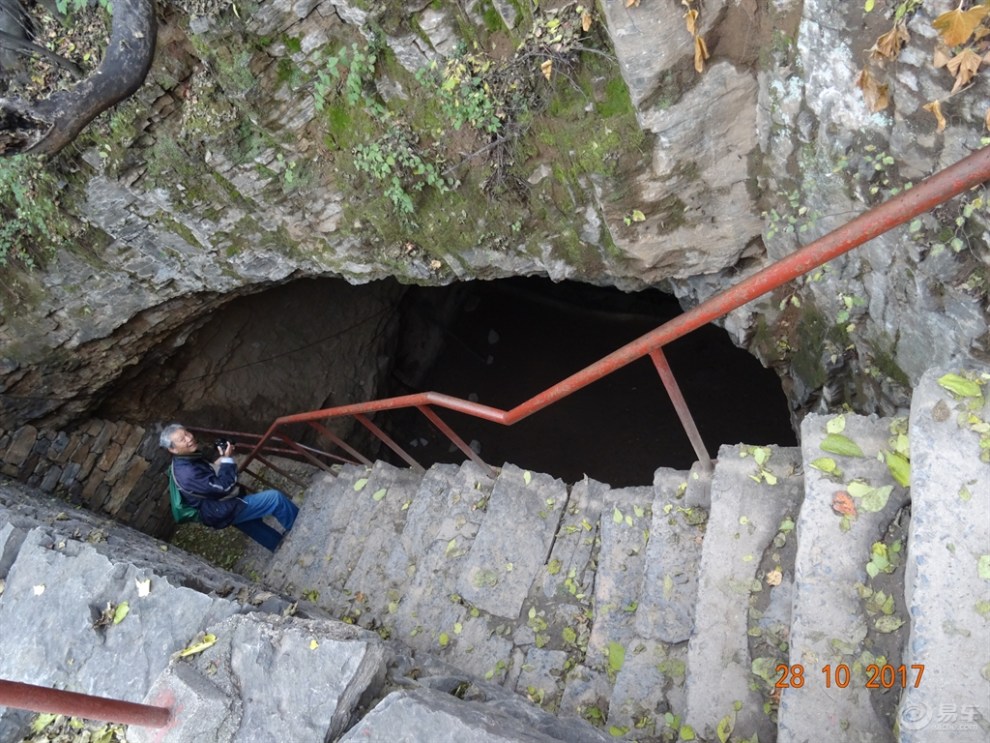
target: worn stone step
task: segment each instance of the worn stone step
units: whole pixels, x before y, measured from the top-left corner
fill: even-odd
[[[881,419],[848,414],[839,416],[808,415],[802,423],[802,450],[805,467],[805,497],[796,528],[798,548],[795,565],[795,585],[791,621],[789,669],[773,675],[779,680],[785,674],[778,716],[779,740],[785,742],[891,740],[896,696],[866,687],[868,667],[876,662],[898,664],[904,632],[890,631],[905,619],[902,599],[902,571],[893,566],[903,565],[909,492],[895,481],[881,453],[895,450],[897,426],[906,426],[905,419]],[[881,571],[873,578],[867,571],[875,543],[885,543],[892,572]],[[831,434],[831,440],[840,435],[858,446],[863,456],[840,455],[821,448]],[[848,497],[856,510],[855,516],[836,512],[833,499]],[[877,489],[862,496],[864,488]]]
[[[567,488],[563,481],[548,475],[529,472],[507,463],[503,468],[495,484],[488,504],[486,517],[472,545],[457,586],[458,593],[474,606],[495,616],[514,621],[519,617],[531,587],[547,562],[567,498]]]
[[[492,488],[489,479],[474,465],[465,464],[458,470],[456,478],[441,487],[442,479],[425,479],[410,509],[415,512],[407,518],[407,531],[400,540],[404,553],[413,560],[406,566],[408,576],[402,596],[385,621],[397,639],[415,649],[439,653],[446,661],[466,671],[483,677],[491,671],[491,678],[503,679],[511,657],[511,644],[502,636],[510,631],[506,625],[497,636],[491,636],[487,620],[478,609],[470,606],[458,593],[458,581],[464,572],[469,551],[485,517]]]
[[[632,660],[645,650],[635,628],[635,616],[644,576],[645,559],[655,494],[652,486],[606,490],[599,522],[599,548],[593,595],[593,619],[585,657],[582,662],[568,678],[562,701],[562,709],[620,728],[628,721],[632,711],[624,705],[628,698],[615,696],[616,684],[622,690],[626,686],[619,678],[621,674],[642,672]]]
[[[781,603],[774,598],[787,590],[786,581],[767,577],[777,567],[779,552],[798,512],[804,490],[798,448],[735,446],[721,446],[711,485],[711,506],[702,552],[694,626],[688,648],[685,722],[702,738],[715,740],[720,722],[727,717],[740,740],[758,735],[760,740],[774,740],[776,725],[767,713],[771,690],[753,672],[753,661],[769,652],[749,631],[758,632],[764,606]],[[780,564],[781,578],[792,567]]]
[[[592,593],[594,584],[600,516],[608,485],[586,478],[572,486],[556,533],[548,560],[534,582],[527,603],[533,613],[532,618],[526,611],[525,628],[518,629],[514,641],[525,648],[525,655],[514,682],[516,691],[534,699],[546,709],[560,710],[567,671],[584,657],[590,633],[591,620],[593,616]]]
[[[394,588],[393,579],[387,576],[388,559],[393,547],[403,532],[409,510],[423,478],[423,473],[415,469],[389,467],[375,467],[367,485],[360,493],[364,498],[366,507],[351,518],[366,520],[364,529],[354,522],[360,540],[350,548],[354,551],[345,561],[350,571],[343,586],[351,596],[361,596],[363,600],[356,599],[356,609],[375,615],[381,615],[388,609],[390,589]]]
[[[898,715],[901,742],[920,743],[934,740],[940,735],[959,743],[985,742],[990,734],[990,465],[986,460],[988,434],[984,430],[990,419],[990,368],[973,368],[966,375],[981,383],[982,397],[959,398],[938,385],[938,379],[945,373],[962,374],[962,368],[926,372],[913,395],[910,420],[912,514],[906,575],[906,595],[911,621],[908,645],[903,660],[908,676]]]
[[[336,477],[326,474],[317,475],[304,497],[295,525],[263,569],[263,581],[270,587],[296,596],[314,598],[319,594],[319,604],[336,616],[342,616],[348,610],[349,602],[340,585],[329,581],[326,566],[338,557],[338,543],[346,532],[356,503],[354,483],[368,477],[369,469],[362,465],[347,465],[340,470]]]

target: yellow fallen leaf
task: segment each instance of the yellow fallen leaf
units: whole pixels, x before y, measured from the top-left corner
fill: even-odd
[[[700,74],[704,68],[704,61],[709,58],[709,53],[706,44],[701,36],[695,36],[695,45],[694,64],[696,71]]]
[[[937,123],[937,132],[942,133],[945,129],[947,123],[941,111],[940,101],[936,100],[923,106],[923,109],[931,113],[936,117]]]
[[[937,70],[947,65],[950,59],[952,58],[951,51],[944,46],[940,44],[935,47],[932,64]]]
[[[867,107],[873,112],[878,112],[883,110],[889,105],[889,93],[887,85],[878,83],[866,69],[863,69],[856,80],[856,84],[862,91]]]
[[[626,0],[626,5],[625,3],[626,8],[633,7],[638,7],[640,3],[640,0]]]
[[[215,635],[211,634],[206,634],[187,647],[177,653],[178,657],[187,657],[204,651],[215,644],[217,639]]]
[[[552,74],[552,60],[548,59],[541,64],[541,70],[544,76],[548,81],[551,80]]]
[[[990,131],[990,109],[988,109],[984,120],[985,125],[988,131]]]
[[[129,603],[125,601],[117,605],[114,612],[112,622],[114,624],[118,624],[129,614]]]
[[[948,70],[955,76],[956,80],[951,92],[956,93],[960,88],[969,83],[976,74],[982,61],[982,57],[969,48],[967,48],[951,59],[947,64]]]
[[[982,20],[990,11],[990,7],[985,4],[981,4],[964,11],[960,8],[941,14],[932,23],[933,27],[939,32],[945,44],[951,47],[966,43],[980,24]]]
[[[314,639],[312,639],[310,644],[309,646],[311,650],[315,650],[319,647],[319,643]]]
[[[878,38],[873,46],[870,50],[871,58],[876,61],[884,61],[896,59],[902,47],[907,44],[910,39],[906,26],[902,21],[894,24],[892,29]]]
[[[777,586],[781,584],[782,578],[782,574],[780,570],[776,569],[766,574],[766,583],[770,586]]]
[[[590,13],[585,10],[581,16],[582,29],[584,32],[588,32],[592,25],[592,17]]]
[[[697,26],[696,24],[699,14],[697,10],[690,7],[684,15],[684,17],[688,33],[693,36],[697,36]]]

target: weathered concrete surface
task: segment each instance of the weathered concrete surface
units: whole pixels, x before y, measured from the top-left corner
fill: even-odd
[[[965,374],[961,365],[927,373],[916,391],[911,408],[911,484],[912,510],[905,591],[912,624],[903,662],[911,672],[911,682],[902,691],[898,719],[903,743],[921,743],[942,736],[961,743],[985,741],[990,733],[990,464],[980,458],[987,451],[985,426],[990,419],[988,367],[974,369],[971,377],[981,383],[982,398],[960,398],[937,384],[943,373]],[[985,431],[981,434],[971,429],[975,426]],[[923,676],[915,667],[924,666]]]

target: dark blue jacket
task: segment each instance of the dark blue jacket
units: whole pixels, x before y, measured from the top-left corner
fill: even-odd
[[[238,489],[236,464],[232,460],[222,461],[216,471],[213,466],[207,459],[200,455],[173,457],[173,474],[184,501],[199,510],[202,522],[206,525],[215,528],[222,528],[231,524],[243,505],[239,498],[229,497],[236,494]]]

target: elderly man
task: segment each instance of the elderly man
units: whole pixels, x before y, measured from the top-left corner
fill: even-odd
[[[218,529],[233,525],[272,552],[278,547],[283,535],[262,520],[266,516],[273,515],[287,532],[291,529],[298,513],[298,507],[285,495],[276,489],[238,497],[237,468],[232,456],[234,446],[228,442],[215,466],[203,455],[193,434],[179,424],[174,423],[165,427],[160,436],[160,444],[173,455],[172,473],[184,501],[198,510],[203,524]]]

